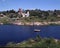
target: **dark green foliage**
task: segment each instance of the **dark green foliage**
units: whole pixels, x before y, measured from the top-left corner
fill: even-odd
[[[42,48],[60,48],[60,40],[55,41],[57,40],[56,39],[50,38],[42,38],[38,35],[35,39],[30,39],[26,41],[20,42],[22,43],[8,43],[6,47],[9,47],[7,46],[12,47],[24,47],[24,48],[28,47],[39,48],[37,47]]]
[[[60,10],[56,10],[52,11],[48,10],[49,11],[45,11],[38,9],[34,9],[36,10],[24,10],[24,12],[30,11],[28,12],[30,12],[30,16],[39,16],[37,17],[47,19],[47,17],[51,15],[56,17],[56,16],[60,14]],[[18,12],[13,9],[11,10],[9,10],[0,12],[1,13],[3,13],[5,15],[9,15],[11,13],[18,14]]]
[[[4,18],[0,18],[0,22],[4,24],[10,24],[9,20],[10,22],[10,19],[6,17],[2,17]]]
[[[16,13],[16,10],[15,12],[12,8],[12,10],[7,11],[7,13]]]

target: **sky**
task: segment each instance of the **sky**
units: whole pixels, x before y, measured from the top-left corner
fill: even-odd
[[[60,0],[0,0],[0,11],[11,10],[11,9],[18,10],[19,8],[26,9],[35,9],[48,10],[54,10],[55,9],[60,10]]]

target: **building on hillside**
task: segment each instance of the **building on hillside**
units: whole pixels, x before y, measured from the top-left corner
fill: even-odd
[[[29,17],[29,11],[26,12],[28,13],[23,12],[23,10],[21,9],[19,9],[18,12],[19,15],[23,17]]]

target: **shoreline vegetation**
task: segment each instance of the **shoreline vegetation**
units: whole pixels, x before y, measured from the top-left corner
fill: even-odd
[[[42,38],[39,36],[38,36],[34,39],[32,39],[32,38],[25,41],[23,41],[19,43],[15,43],[11,42],[7,43],[5,47],[22,47],[20,48],[24,47],[23,48],[27,47],[31,47],[38,48],[36,47],[45,48],[60,48],[60,40],[52,38]]]

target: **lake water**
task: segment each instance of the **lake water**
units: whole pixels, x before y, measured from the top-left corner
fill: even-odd
[[[38,34],[42,37],[50,37],[58,39],[60,39],[60,26],[33,26],[35,27],[31,26],[24,26],[10,25],[0,25],[0,45],[4,45],[5,43],[12,42],[20,42],[24,40],[26,40],[30,38],[35,38],[37,35]],[[34,29],[40,29],[42,31],[38,32],[34,32]]]

